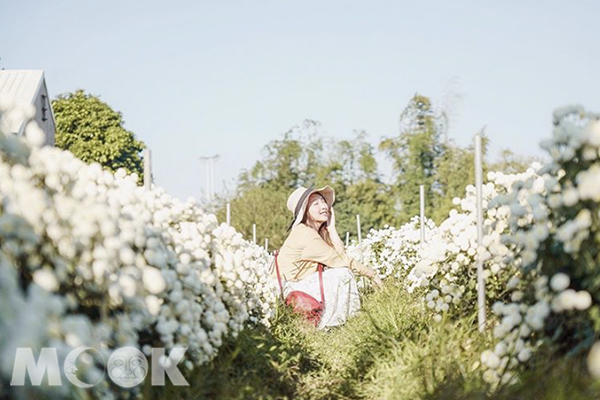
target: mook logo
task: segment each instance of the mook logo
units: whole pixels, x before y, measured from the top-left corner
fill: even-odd
[[[124,388],[132,388],[142,383],[151,369],[151,382],[153,386],[164,386],[166,373],[174,386],[190,386],[177,367],[188,348],[177,347],[172,349],[169,355],[165,356],[165,348],[151,348],[152,364],[150,369],[146,356],[138,349],[134,347],[122,347],[113,351],[107,363],[102,362],[106,367],[109,377],[115,384]],[[61,386],[62,382],[56,348],[42,348],[36,362],[32,348],[17,348],[11,383],[11,386],[25,386],[25,376],[29,375],[31,385],[38,386],[42,384],[43,377],[47,374],[48,386]],[[66,378],[74,385],[81,388],[89,388],[101,382],[104,378],[105,370],[91,382],[85,382],[80,379],[82,374],[80,369],[87,370],[94,362],[94,358],[104,361],[102,355],[95,349],[91,347],[77,347],[70,352],[65,359],[63,369]]]

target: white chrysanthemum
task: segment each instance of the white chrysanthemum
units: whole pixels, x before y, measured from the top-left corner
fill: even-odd
[[[550,281],[550,287],[556,292],[561,292],[568,288],[570,284],[570,280],[569,276],[563,273],[558,273],[554,275]]]
[[[33,272],[33,281],[39,286],[49,291],[56,291],[59,285],[54,272],[48,269],[41,269]]]
[[[583,133],[584,138],[588,144],[595,147],[600,148],[600,121],[596,120],[597,121],[591,121],[586,128]]]
[[[588,369],[591,375],[595,378],[600,378],[600,342],[596,342],[592,347],[588,355],[587,360]]]

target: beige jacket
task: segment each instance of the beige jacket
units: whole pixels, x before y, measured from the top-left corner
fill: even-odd
[[[279,252],[277,259],[282,280],[295,281],[302,279],[317,271],[318,263],[324,264],[327,267],[333,268],[340,267],[348,267],[354,272],[361,275],[367,275],[372,271],[356,260],[345,253],[338,253],[336,249],[325,242],[318,232],[302,223],[294,227],[286,239]],[[276,278],[278,276],[273,262],[269,271],[272,276]]]

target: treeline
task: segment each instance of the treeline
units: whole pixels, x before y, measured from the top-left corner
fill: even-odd
[[[366,131],[359,131],[351,140],[337,140],[321,135],[318,121],[307,120],[285,133],[282,138],[269,142],[263,149],[264,157],[239,175],[237,186],[232,192],[217,198],[217,215],[220,221],[225,221],[225,203],[230,202],[232,210],[232,225],[247,237],[252,237],[252,225],[256,223],[259,243],[268,237],[271,250],[280,247],[287,234],[286,230],[292,216],[286,205],[287,196],[298,186],[332,186],[336,192],[336,221],[341,237],[348,231],[353,239],[357,234],[355,214],[360,214],[362,231],[366,232],[371,228],[381,228],[386,224],[398,226],[419,213],[419,185],[425,185],[427,215],[438,223],[445,218],[452,207],[452,198],[463,195],[466,184],[474,182],[474,154],[472,146],[462,147],[447,139],[445,116],[435,111],[429,98],[416,94],[400,115],[400,126],[398,135],[382,138],[376,146],[369,142]],[[493,164],[484,163],[484,171],[493,170],[516,172],[526,169],[532,158],[515,156],[510,150],[504,150],[499,161]],[[393,163],[392,183],[384,182],[377,160],[378,151]],[[484,133],[484,154],[488,144]]]
[[[208,208],[214,207],[220,221],[225,221],[225,203],[230,202],[232,206],[232,224],[247,237],[252,237],[252,225],[257,224],[258,238],[261,244],[269,237],[271,249],[280,247],[287,234],[286,230],[292,215],[285,206],[288,195],[299,185],[320,187],[328,184],[336,190],[336,213],[338,230],[343,237],[348,231],[354,239],[357,234],[355,215],[361,214],[362,229],[365,233],[371,228],[381,228],[386,224],[398,226],[419,213],[419,185],[426,185],[426,215],[438,223],[445,218],[452,206],[452,198],[463,195],[465,186],[474,181],[472,146],[462,147],[447,139],[447,121],[444,113],[436,111],[429,98],[416,94],[400,114],[398,134],[380,139],[375,146],[365,131],[359,131],[349,140],[335,140],[320,133],[320,125],[317,121],[307,120],[264,146],[262,159],[239,175],[237,185],[230,193],[221,194]],[[112,172],[123,166],[129,173],[137,172],[140,185],[143,181],[143,158],[141,154],[146,145],[125,128],[121,114],[95,96],[80,90],[56,97],[52,104],[56,122],[56,146],[67,150],[88,163],[97,162]],[[506,149],[495,164],[484,163],[484,170],[515,172],[525,169],[532,159],[518,156]],[[393,165],[391,182],[385,182],[377,161],[379,153]],[[484,152],[488,142],[484,135]]]

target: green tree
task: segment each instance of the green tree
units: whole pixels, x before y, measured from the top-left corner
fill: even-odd
[[[466,185],[475,183],[474,155],[474,144],[465,148],[458,146],[449,141],[442,146],[442,151],[436,162],[436,170],[433,202],[434,206],[429,215],[436,223],[439,223],[448,217],[449,211],[453,208],[452,199],[456,197],[464,197]],[[485,161],[485,157],[489,140],[485,135],[482,135],[483,177],[485,182],[486,173],[488,169]]]
[[[145,147],[144,143],[136,139],[133,133],[125,129],[121,113],[114,110],[96,96],[85,93],[81,90],[58,96],[52,103],[56,124],[55,145],[60,148],[71,151],[75,156],[88,163],[97,162],[112,172],[122,167],[129,173],[138,173],[139,183],[143,182],[143,165],[140,153]]]
[[[344,240],[345,233],[349,232],[352,238],[357,238],[356,214],[361,215],[361,228],[365,235],[371,228],[382,228],[385,224],[394,225],[398,223],[395,207],[395,198],[390,195],[390,187],[381,180],[381,175],[378,170],[378,166],[373,145],[367,142],[367,134],[363,131],[358,131],[353,140],[344,140],[337,142],[332,154],[332,162],[338,163],[341,179],[337,181],[331,180],[336,191],[336,202],[337,230]]]
[[[225,220],[225,203],[230,201],[232,209],[231,224],[247,238],[252,238],[252,225],[257,224],[257,240],[262,244],[265,238],[269,238],[270,248],[279,248],[287,235],[286,229],[291,221],[292,214],[286,207],[287,196],[298,186],[307,186],[311,184],[319,184],[323,174],[324,157],[323,150],[323,140],[319,132],[320,125],[317,121],[307,120],[300,125],[294,127],[285,133],[281,139],[274,140],[263,147],[263,156],[249,169],[241,172],[238,179],[238,185],[233,194],[216,200],[221,205],[216,212],[220,221]]]
[[[262,244],[267,236],[272,249],[281,246],[288,233],[286,229],[291,221],[292,213],[285,207],[289,194],[299,186],[313,185],[318,188],[328,184],[336,190],[336,217],[338,231],[342,237],[348,231],[355,239],[357,232],[355,214],[362,214],[362,228],[365,232],[370,228],[383,226],[394,218],[393,200],[389,195],[389,188],[380,180],[373,146],[367,142],[365,132],[358,132],[353,140],[343,140],[325,139],[319,132],[319,124],[314,121],[306,121],[299,126],[293,128],[284,134],[282,139],[272,141],[264,147],[264,156],[249,169],[240,174],[237,187],[233,195],[218,200],[221,206],[216,213],[220,221],[225,220],[225,202],[230,201],[232,209],[232,225],[247,238],[252,238],[252,225],[257,223],[257,240]]]
[[[503,149],[501,152],[498,160],[490,165],[490,170],[495,171],[500,171],[511,174],[524,172],[535,161],[542,163],[544,162],[540,157],[524,156],[515,154],[512,150],[508,149]]]
[[[256,223],[258,244],[264,243],[264,238],[269,238],[270,249],[279,248],[288,234],[287,228],[293,217],[285,205],[289,194],[299,186],[332,186],[336,193],[336,217],[338,231],[343,240],[347,231],[353,239],[357,236],[356,215],[361,214],[361,227],[365,234],[372,228],[378,229],[386,225],[399,226],[419,213],[419,184],[426,186],[426,215],[438,223],[444,220],[453,206],[453,197],[463,197],[466,185],[474,183],[474,156],[473,145],[465,148],[456,145],[450,140],[440,143],[440,131],[443,126],[426,96],[415,95],[401,116],[401,133],[396,137],[384,139],[378,147],[394,162],[395,180],[391,186],[383,182],[378,167],[375,147],[367,141],[367,133],[359,130],[352,139],[336,140],[321,136],[319,122],[308,120],[286,132],[280,139],[274,140],[264,146],[262,157],[249,169],[239,175],[237,188],[233,192],[218,199],[217,216],[222,222],[225,218],[225,204],[230,201],[232,208],[232,225],[247,238],[252,238],[252,225]],[[509,170],[519,170],[525,164],[515,157],[505,157],[496,167]],[[484,155],[489,141],[483,136]],[[484,161],[484,179],[488,166]]]
[[[399,219],[401,223],[406,222],[413,216],[418,214],[420,205],[419,194],[419,185],[425,185],[426,195],[426,208],[434,206],[434,187],[436,171],[436,161],[443,151],[439,138],[439,123],[430,101],[427,97],[416,94],[411,100],[400,116],[400,132],[398,136],[382,140],[379,147],[393,162],[395,178],[394,194],[400,202],[400,210]]]

